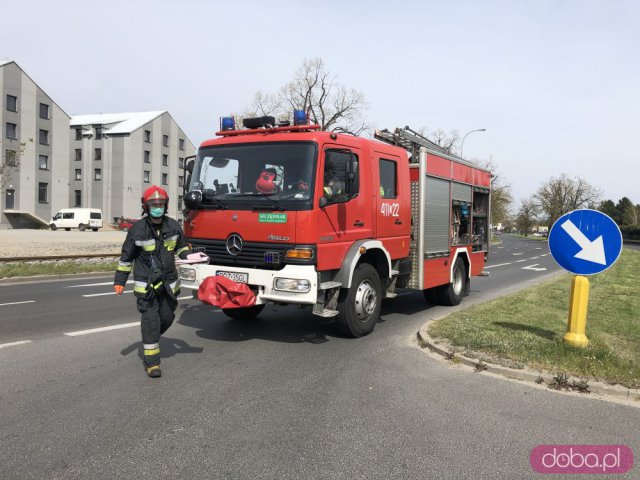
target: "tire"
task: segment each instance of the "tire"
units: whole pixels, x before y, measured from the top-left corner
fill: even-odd
[[[97,228],[93,228],[91,229],[95,232],[98,232],[99,229]]]
[[[82,224],[78,224],[80,225],[78,227],[80,231],[85,231],[86,229],[86,225]]]
[[[436,287],[432,288],[423,290],[423,294],[425,302],[429,304],[434,304],[434,305],[439,303],[439,291],[441,287]]]
[[[380,314],[382,299],[382,287],[380,278],[376,269],[371,264],[361,264],[354,271],[351,288],[341,290],[338,300],[337,309],[339,313],[336,318],[336,326],[346,335],[356,338],[364,336],[372,332]]]
[[[254,305],[250,307],[232,308],[223,308],[222,311],[229,317],[233,319],[240,320],[248,320],[252,319],[256,317],[261,313],[265,306],[265,303],[260,305]]]
[[[50,229],[53,231],[57,230],[57,226],[54,224],[50,224]]]
[[[441,287],[438,293],[438,300],[441,305],[452,306],[460,304],[461,300],[465,296],[468,279],[465,264],[461,258],[457,258],[453,268],[453,281],[450,283]]]

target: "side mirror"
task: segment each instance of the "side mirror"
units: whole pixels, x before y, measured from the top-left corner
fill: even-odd
[[[353,185],[355,178],[355,174],[353,170],[354,156],[352,152],[349,159],[345,164],[345,194],[350,198],[354,192]]]
[[[185,170],[190,173],[194,172],[193,171],[194,161],[193,159],[186,161],[185,166]]]
[[[326,206],[328,203],[328,201],[326,197],[322,196],[319,200],[319,207],[322,208],[326,207]]]
[[[184,204],[188,210],[197,210],[202,202],[202,191],[191,191],[186,193],[183,199]]]

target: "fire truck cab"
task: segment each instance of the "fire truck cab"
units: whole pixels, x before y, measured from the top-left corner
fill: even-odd
[[[308,305],[317,316],[334,317],[341,331],[356,338],[372,331],[379,316],[382,299],[396,296],[396,288],[423,289],[428,300],[455,306],[469,291],[469,278],[482,272],[488,250],[490,173],[445,152],[409,128],[376,132],[376,140],[322,130],[301,120],[291,125],[277,124],[272,116],[244,120],[246,129],[236,129],[232,119],[223,119],[218,138],[202,142],[194,162],[187,162],[185,233],[193,248],[209,255],[209,264],[180,265],[181,286],[195,290],[210,276],[223,276],[235,282],[246,284],[255,294],[254,304],[222,309],[233,318],[252,318],[259,314],[266,303]]]

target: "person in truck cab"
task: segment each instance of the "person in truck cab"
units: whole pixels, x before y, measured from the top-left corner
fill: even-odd
[[[179,290],[179,280],[175,262],[175,256],[185,259],[190,252],[185,236],[177,221],[166,216],[169,197],[164,189],[154,185],[145,190],[141,199],[144,216],[132,225],[123,244],[120,260],[114,278],[114,290],[117,295],[122,295],[130,273],[133,271],[134,281],[134,291],[137,301],[137,308],[141,315],[141,330],[144,352],[143,360],[145,369],[149,377],[161,377],[159,339],[173,323]]]

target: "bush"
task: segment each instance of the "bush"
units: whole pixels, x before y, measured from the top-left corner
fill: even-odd
[[[627,225],[625,226],[621,226],[620,229],[624,238],[636,239],[640,239],[640,225]]]

